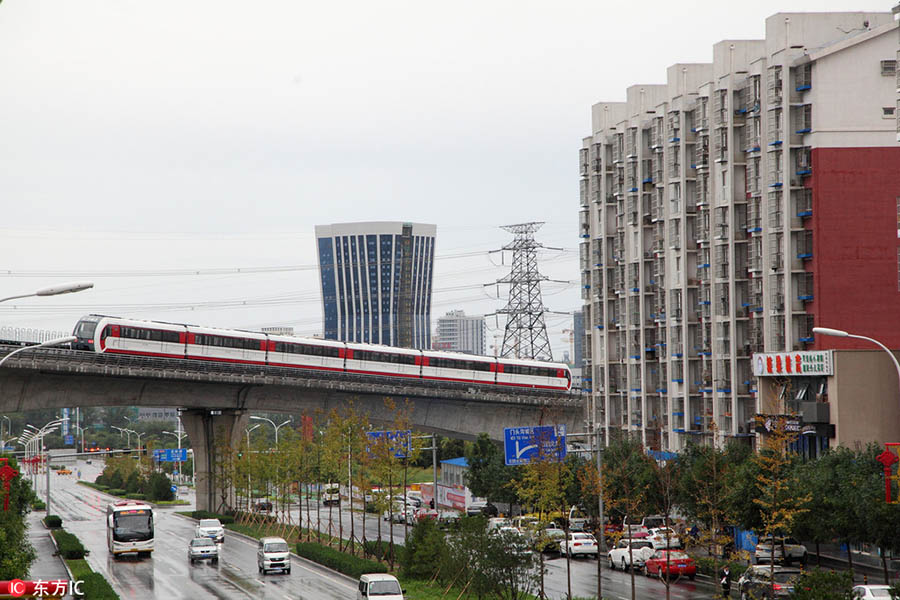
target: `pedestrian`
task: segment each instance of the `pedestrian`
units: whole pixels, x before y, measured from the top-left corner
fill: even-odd
[[[722,576],[720,581],[722,592],[724,598],[730,598],[731,580],[731,574],[728,565],[725,565],[722,570],[721,573]]]

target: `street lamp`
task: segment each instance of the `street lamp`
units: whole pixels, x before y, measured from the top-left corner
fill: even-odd
[[[142,436],[146,434],[146,432],[138,432],[133,430],[129,430],[136,435],[138,442],[138,456],[142,455],[141,454],[142,449],[141,440]]]
[[[280,428],[292,422],[292,416],[287,420],[279,425],[277,425],[271,420],[267,418],[258,416],[250,416],[250,419],[254,420],[258,420],[265,421],[271,424],[275,430],[275,445],[277,449],[278,443],[278,432]]]
[[[43,288],[31,293],[11,296],[0,299],[0,302],[28,297],[41,296],[50,296],[77,292],[92,288],[94,284],[91,282],[72,282]]]
[[[121,434],[125,434],[127,435],[127,439],[126,443],[128,448],[130,449],[130,438],[131,430],[126,428],[122,428],[115,426],[111,426],[111,428],[115,429],[119,431],[120,431],[120,436]]]
[[[894,365],[898,375],[898,385],[900,385],[900,363],[893,353],[882,343],[873,338],[850,333],[842,330],[823,327],[814,327],[812,331],[815,334],[837,337],[848,337],[868,341],[877,345],[889,355]]]
[[[261,424],[256,424],[249,428],[246,428],[245,430],[247,438],[247,444],[248,450],[249,452],[250,444],[250,433],[257,428],[261,426]]]
[[[68,336],[66,337],[53,339],[39,344],[28,346],[17,349],[9,353],[0,360],[0,367],[10,358],[14,355],[28,350],[32,350],[37,348],[53,346],[74,342],[78,339],[74,336]]]
[[[2,426],[4,422],[0,421],[0,451],[2,453],[6,446],[5,439],[3,435],[3,431]],[[3,415],[1,418],[7,420],[7,430],[6,435],[9,436],[11,435],[11,421],[8,416]]]

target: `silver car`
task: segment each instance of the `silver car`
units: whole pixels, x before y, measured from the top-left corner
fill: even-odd
[[[192,564],[199,560],[209,560],[214,564],[218,562],[218,547],[212,539],[205,537],[196,537],[191,540],[188,547],[188,558]]]

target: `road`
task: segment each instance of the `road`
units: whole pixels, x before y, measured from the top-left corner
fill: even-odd
[[[152,559],[136,559],[129,555],[114,561],[106,549],[105,508],[113,498],[76,483],[77,475],[51,475],[51,510],[62,518],[64,527],[78,537],[90,552],[86,559],[94,570],[103,574],[123,600],[132,599],[197,599],[204,598],[227,599],[345,599],[354,597],[357,588],[354,581],[301,559],[292,558],[292,573],[261,575],[257,572],[255,543],[230,532],[226,532],[226,541],[220,548],[221,556],[217,566],[206,562],[191,565],[186,556],[188,542],[193,536],[195,522],[173,513],[177,509],[157,508],[156,544]],[[92,481],[100,472],[100,464],[88,465],[80,460],[74,469],[81,469],[82,479]],[[44,481],[42,476],[38,489],[43,497]]]
[[[105,509],[111,497],[76,483],[77,475],[63,476],[53,474],[51,478],[52,512],[61,516],[65,528],[79,537],[90,553],[87,559],[93,569],[103,574],[123,599],[268,598],[333,599],[345,599],[355,597],[355,582],[302,559],[293,558],[291,575],[272,574],[264,576],[257,574],[255,543],[227,531],[218,566],[207,563],[190,564],[186,557],[187,544],[193,535],[195,523],[173,512],[193,507],[157,508],[156,549],[151,559],[139,559],[128,556],[114,561],[106,550]],[[596,594],[596,561],[592,559],[570,560],[573,596],[593,598]],[[545,592],[553,600],[566,598],[566,559],[553,556],[546,559]],[[631,600],[631,584],[628,574],[603,568],[603,598]],[[713,598],[714,588],[706,582],[675,582],[670,589],[673,600],[701,600]],[[345,537],[349,535],[349,511],[343,507],[322,507],[318,516],[323,530],[328,530],[329,512],[332,519],[332,532],[337,533],[339,519],[343,521]],[[665,587],[661,582],[638,575],[636,581],[637,598],[651,600],[665,597]],[[372,515],[366,515],[366,538],[376,540],[379,526],[384,540],[388,537],[388,523]],[[81,469],[82,479],[93,481],[103,465],[97,461],[92,466],[80,461],[74,470]],[[404,530],[403,524],[394,524],[394,541],[403,544]],[[354,514],[358,538],[362,520],[359,512]],[[45,480],[42,476],[38,489],[42,498]],[[300,516],[295,508],[292,517],[296,523]],[[316,524],[317,514],[313,506],[312,522]]]

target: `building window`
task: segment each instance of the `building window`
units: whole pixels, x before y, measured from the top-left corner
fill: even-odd
[[[880,61],[881,69],[881,76],[894,76],[896,73],[897,61],[892,59]]]
[[[890,106],[888,107],[882,107],[883,113],[883,118],[888,119],[893,119],[895,115],[895,106]]]

